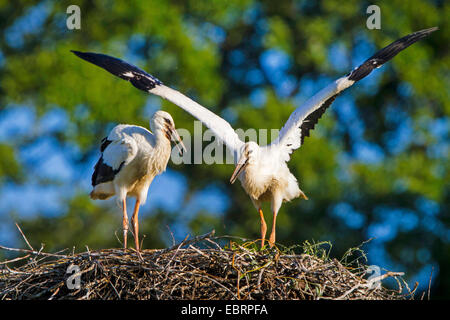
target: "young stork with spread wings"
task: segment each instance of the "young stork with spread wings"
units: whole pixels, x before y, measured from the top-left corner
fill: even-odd
[[[270,201],[273,215],[272,229],[269,240],[270,247],[275,243],[275,231],[277,214],[283,202],[300,197],[307,199],[306,195],[300,190],[297,180],[288,169],[287,163],[292,152],[303,144],[304,138],[308,136],[322,115],[340,93],[368,75],[375,69],[380,67],[410,45],[426,37],[439,28],[435,27],[412,33],[394,42],[376,53],[359,66],[344,76],[336,80],[320,91],[295,110],[281,130],[277,139],[267,146],[260,146],[254,142],[243,142],[228,122],[179,92],[162,84],[159,80],[140,69],[121,60],[107,55],[95,53],[72,51],[77,56],[98,66],[123,79],[130,81],[136,88],[159,96],[170,101],[183,109],[198,119],[206,126],[223,142],[233,155],[236,166],[230,180],[231,184],[238,178],[258,211],[260,216],[261,228],[261,246],[264,246],[267,227],[261,207],[263,201]]]

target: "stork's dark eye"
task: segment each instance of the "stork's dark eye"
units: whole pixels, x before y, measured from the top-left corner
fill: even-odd
[[[164,118],[164,120],[166,123],[170,125],[171,123],[170,119],[166,118]]]

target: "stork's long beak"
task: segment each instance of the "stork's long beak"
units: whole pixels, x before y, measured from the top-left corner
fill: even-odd
[[[230,183],[233,184],[242,171],[245,169],[248,164],[249,159],[247,158],[249,157],[242,156],[237,165],[230,179]]]
[[[176,146],[178,150],[180,155],[187,151],[187,150],[181,139],[181,138],[175,128],[175,127],[170,126],[169,129],[172,141],[177,142]],[[181,144],[181,148],[180,146]]]

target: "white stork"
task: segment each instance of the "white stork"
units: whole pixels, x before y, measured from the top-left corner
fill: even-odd
[[[178,141],[184,150],[184,146],[175,128],[174,121],[169,113],[162,111],[157,111],[150,120],[150,128],[152,132],[141,126],[122,124],[118,125],[112,129],[108,136],[103,139],[100,147],[101,155],[95,167],[92,177],[93,190],[90,194],[90,198],[104,200],[116,195],[118,203],[122,205],[123,213],[123,246],[127,248],[128,217],[126,206],[126,196],[136,197],[135,206],[131,221],[133,228],[136,251],[140,250],[138,234],[139,230],[138,215],[139,207],[146,202],[149,187],[155,176],[164,172],[171,154],[171,140]],[[177,143],[180,154],[182,150]]]
[[[426,37],[439,28],[435,27],[412,33],[394,42],[382,49],[346,75],[336,80],[316,94],[293,112],[281,130],[277,139],[267,146],[260,146],[254,142],[243,143],[228,122],[179,92],[166,86],[154,77],[136,67],[116,58],[107,55],[94,53],[72,51],[79,57],[96,65],[121,78],[129,81],[139,89],[159,96],[170,101],[183,109],[198,119],[206,126],[211,129],[233,154],[236,167],[230,179],[231,184],[238,178],[260,215],[261,229],[261,244],[263,248],[267,228],[261,207],[263,201],[270,201],[273,215],[273,221],[269,244],[273,246],[275,239],[276,217],[282,203],[300,197],[307,199],[306,195],[300,190],[297,180],[289,170],[287,164],[293,151],[301,146],[303,142],[323,114],[340,93],[368,75],[375,69],[380,67],[410,45]]]

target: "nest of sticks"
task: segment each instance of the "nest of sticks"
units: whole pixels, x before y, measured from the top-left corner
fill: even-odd
[[[413,299],[415,288],[411,291],[401,277],[403,273],[390,272],[374,277],[367,273],[368,266],[358,262],[346,263],[348,256],[343,260],[332,259],[324,255],[324,251],[316,250],[319,246],[310,245],[300,253],[288,248],[280,249],[276,247],[260,250],[256,242],[244,242],[240,244],[229,239],[226,246],[218,245],[224,238],[214,236],[213,232],[185,241],[166,249],[156,250],[143,250],[139,253],[132,249],[109,249],[67,254],[63,252],[46,253],[42,250],[6,248],[0,245],[0,249],[18,252],[19,256],[0,263],[0,300],[33,299],[77,299],[81,300],[140,299],[199,299],[256,300],[261,299],[280,300],[303,299],[367,299],[371,300],[388,299]],[[382,279],[394,278],[399,286],[395,289],[387,289],[382,284]]]

